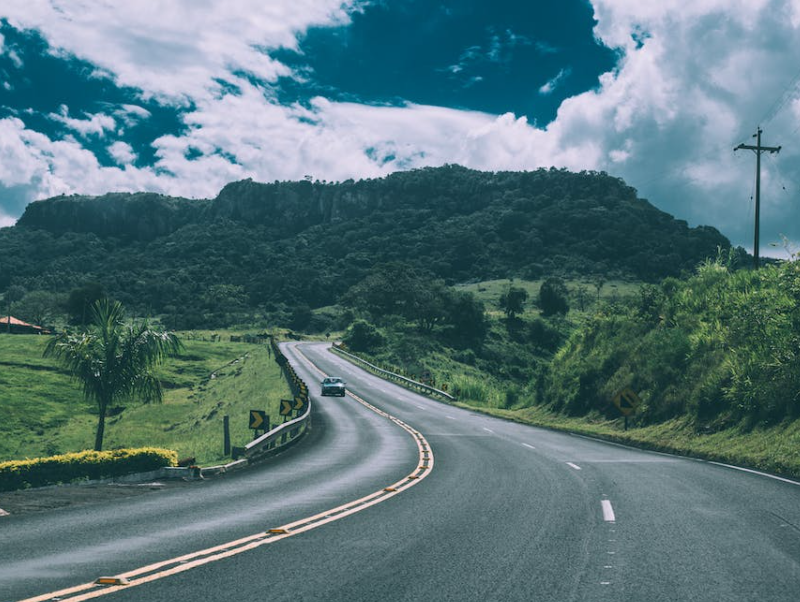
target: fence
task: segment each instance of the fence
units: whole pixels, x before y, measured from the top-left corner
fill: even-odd
[[[342,349],[337,345],[333,343],[331,350],[343,356],[353,362],[382,377],[395,382],[409,389],[441,397],[449,401],[456,401],[455,397],[446,392],[413,380],[398,374],[385,370],[365,360]]]
[[[272,347],[275,358],[288,382],[294,397],[302,399],[305,405],[305,412],[294,419],[279,425],[247,444],[244,448],[243,455],[248,460],[255,460],[273,450],[291,443],[306,432],[310,424],[311,410],[311,403],[309,398],[307,385],[299,377],[273,338],[270,343]]]

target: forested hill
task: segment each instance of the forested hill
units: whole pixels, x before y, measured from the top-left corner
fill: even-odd
[[[334,303],[348,288],[362,280],[373,264],[402,261],[450,282],[511,276],[537,277],[551,273],[621,275],[652,281],[694,268],[699,261],[731,245],[714,227],[693,228],[652,206],[621,180],[602,173],[542,169],[531,172],[480,172],[454,166],[399,172],[382,179],[333,183],[305,181],[264,184],[247,180],[230,184],[213,200],[192,200],[147,193],[60,197],[31,203],[15,227],[0,230],[0,293],[13,283],[30,290],[67,291],[88,281],[100,282],[111,296],[157,313],[178,307],[202,312],[210,291],[226,290],[216,304],[252,308],[304,302],[313,307]]]

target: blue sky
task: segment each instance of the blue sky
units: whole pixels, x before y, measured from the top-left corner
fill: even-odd
[[[60,194],[150,190],[186,197],[212,197],[229,181],[250,177],[263,181],[311,177],[328,181],[381,176],[396,170],[451,163],[488,170],[558,167],[604,171],[622,177],[655,205],[694,225],[713,224],[737,244],[752,247],[754,156],[731,150],[763,125],[765,144],[784,146],[780,154],[763,159],[762,253],[785,256],[781,237],[800,243],[800,145],[792,144],[800,128],[800,0],[713,0],[644,2],[633,0],[370,0],[173,1],[5,0],[0,5],[0,226],[13,224],[30,201]]]

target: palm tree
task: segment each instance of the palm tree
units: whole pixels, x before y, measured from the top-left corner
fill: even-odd
[[[183,346],[173,332],[160,332],[152,329],[147,321],[125,324],[123,320],[124,312],[122,303],[101,299],[91,306],[92,321],[86,332],[76,333],[65,332],[50,340],[44,352],[45,357],[53,356],[78,380],[82,382],[84,395],[86,399],[97,403],[99,414],[95,443],[95,451],[102,451],[106,412],[113,403],[123,400],[139,399],[145,403],[162,401],[162,392],[160,381],[149,372],[167,356],[177,354]]]

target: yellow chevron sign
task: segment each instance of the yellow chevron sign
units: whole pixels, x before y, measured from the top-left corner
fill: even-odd
[[[249,428],[254,430],[265,429],[268,427],[264,424],[266,420],[266,412],[258,410],[250,410],[250,417]]]
[[[280,416],[290,416],[294,408],[294,400],[287,400],[281,399]]]

